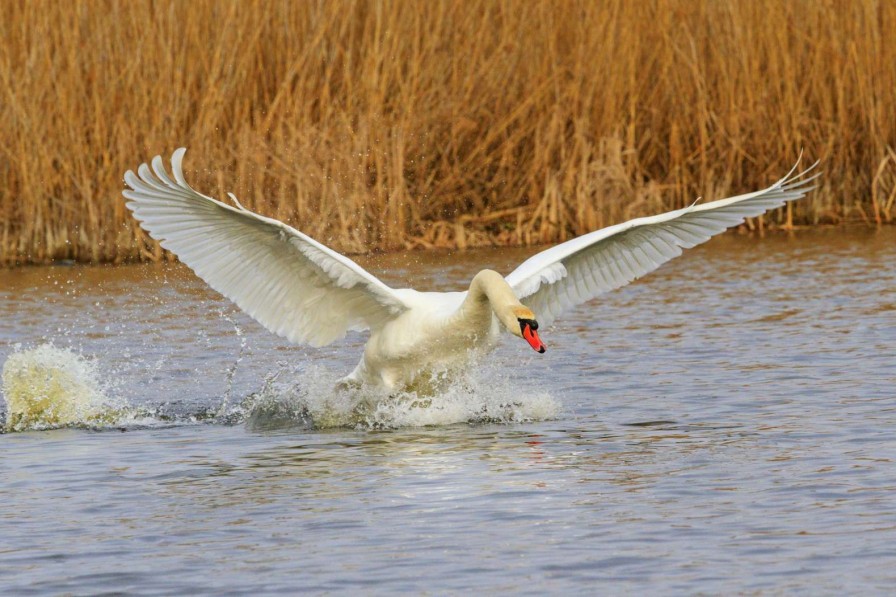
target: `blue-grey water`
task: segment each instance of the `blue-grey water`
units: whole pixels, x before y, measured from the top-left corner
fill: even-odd
[[[180,265],[28,268],[0,271],[0,363],[52,343],[51,358],[77,360],[111,404],[132,414],[60,429],[0,433],[0,592],[11,594],[255,594],[329,592],[455,594],[459,592],[557,594],[849,594],[889,593],[896,584],[896,233],[877,232],[809,232],[758,239],[728,235],[689,252],[641,281],[575,309],[542,334],[549,350],[542,356],[511,336],[474,378],[440,404],[394,404],[384,412],[359,414],[327,395],[330,382],[353,367],[364,339],[358,334],[323,350],[290,346],[247,319]],[[434,289],[461,288],[479,267],[507,272],[532,251],[504,249],[454,253],[409,253],[360,260],[391,285]],[[336,414],[335,427],[320,429],[329,408]]]

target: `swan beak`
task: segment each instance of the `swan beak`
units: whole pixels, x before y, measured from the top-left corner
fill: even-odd
[[[536,330],[537,328],[537,323],[521,322],[522,333],[525,338],[533,349],[540,353],[544,353],[546,351],[546,347],[538,335]]]

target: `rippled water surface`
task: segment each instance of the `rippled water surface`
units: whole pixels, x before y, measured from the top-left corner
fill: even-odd
[[[394,404],[386,411],[359,415],[328,394],[331,382],[355,365],[364,338],[356,335],[323,350],[288,346],[234,309],[181,266],[61,267],[0,271],[0,362],[46,344],[88,364],[104,398],[132,414],[61,429],[0,434],[0,586],[9,594],[48,593],[226,594],[365,591],[450,594],[462,591],[532,593],[884,593],[896,586],[896,232],[821,232],[754,239],[726,236],[689,252],[643,280],[574,310],[543,334],[549,350],[543,357],[510,336],[479,373],[440,403]],[[508,271],[532,251],[497,250],[460,253],[418,253],[367,258],[362,263],[392,285],[434,289],[460,288],[479,267]],[[337,416],[334,428],[315,428],[329,415]]]

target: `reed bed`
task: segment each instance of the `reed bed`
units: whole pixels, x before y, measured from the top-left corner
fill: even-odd
[[[821,159],[825,177],[809,199],[749,225],[789,226],[864,222],[883,225],[896,217],[896,43],[896,3],[871,0],[631,1],[496,0],[237,2],[84,1],[71,3],[34,0],[0,2],[0,264],[56,260],[114,261],[167,257],[133,222],[120,195],[123,171],[182,145],[189,147],[186,164],[195,187],[220,196],[232,190],[248,208],[282,219],[342,251],[556,242],[621,220],[764,186],[789,169],[802,149],[808,162]]]

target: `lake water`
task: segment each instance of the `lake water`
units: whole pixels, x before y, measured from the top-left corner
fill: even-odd
[[[508,336],[492,360],[447,395],[428,402],[396,399],[375,410],[359,411],[329,387],[359,359],[362,335],[323,349],[290,346],[245,317],[180,265],[28,268],[0,272],[0,358],[68,371],[73,399],[101,400],[106,413],[69,428],[0,434],[0,587],[8,594],[258,594],[311,592],[516,593],[759,593],[857,594],[890,592],[896,577],[896,231],[877,232],[810,232],[759,239],[727,235],[691,251],[639,282],[573,310],[542,334],[549,351],[539,356],[522,341]],[[390,284],[425,289],[461,289],[477,269],[490,266],[506,273],[532,251],[515,249],[375,256],[359,261]]]

